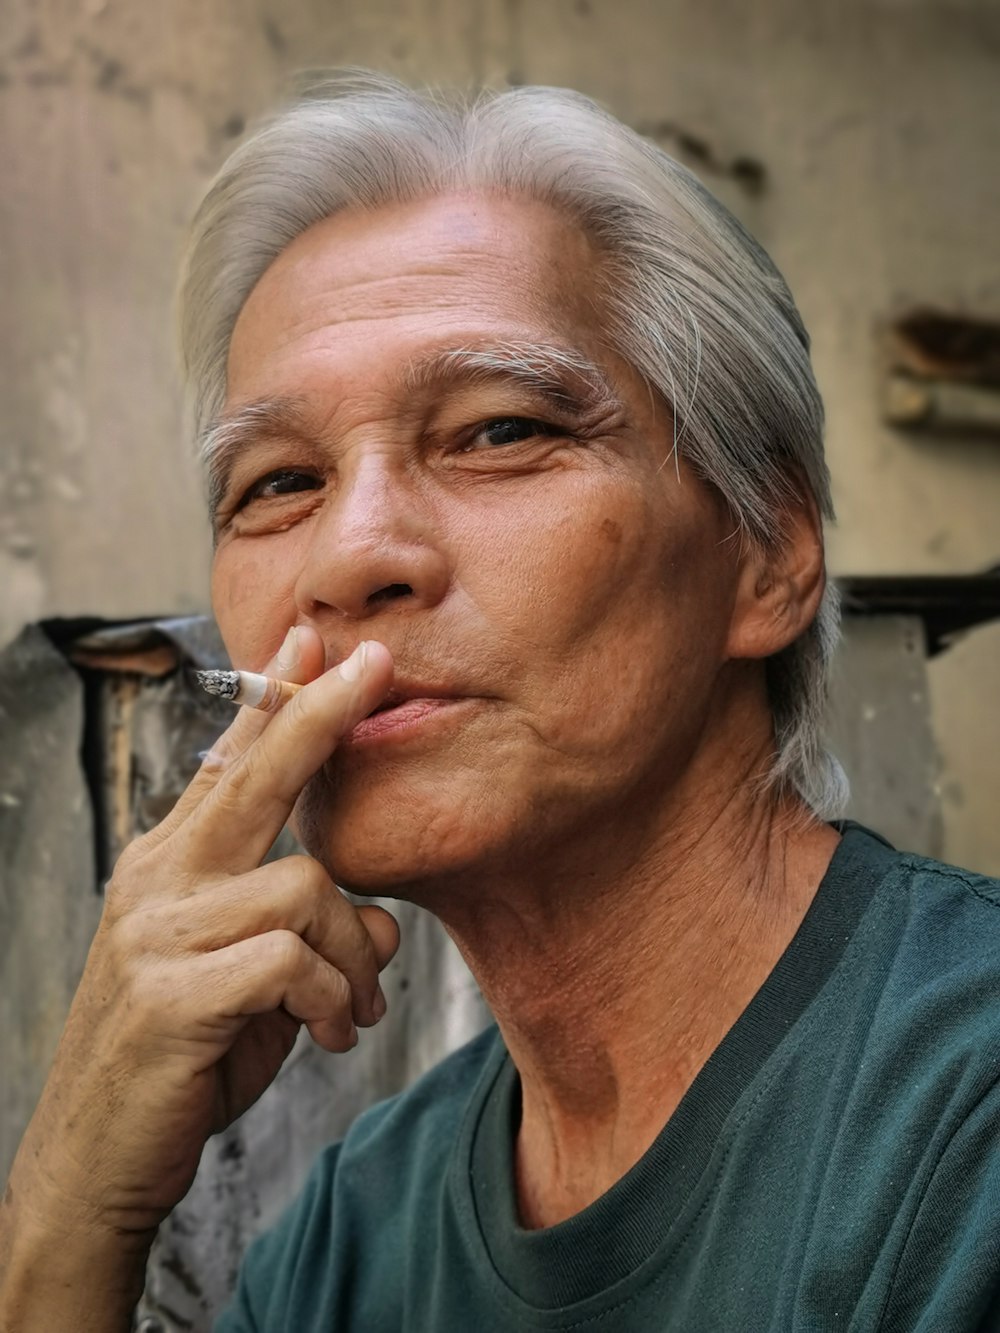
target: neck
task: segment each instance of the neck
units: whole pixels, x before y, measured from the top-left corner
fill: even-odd
[[[522,1082],[522,1117],[516,1145],[517,1188],[522,1222],[528,1226],[550,1226],[589,1205],[635,1164],[655,1139],[702,1067],[773,968],[804,917],[839,837],[797,801],[754,798],[752,785],[741,782],[712,801],[666,811],[658,832],[601,878],[581,876],[578,865],[562,879],[548,867],[544,877],[505,883],[503,893],[480,892],[461,914],[441,913],[491,1007]]]

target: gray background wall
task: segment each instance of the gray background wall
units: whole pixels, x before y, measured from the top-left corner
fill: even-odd
[[[972,571],[1000,559],[1000,446],[994,441],[916,439],[879,423],[875,324],[909,302],[1000,316],[1000,5],[994,0],[388,0],[53,0],[3,0],[0,16],[0,424],[0,641],[34,618],[55,614],[165,614],[205,609],[208,553],[197,475],[186,450],[173,366],[171,298],[184,224],[199,193],[246,123],[271,105],[295,69],[345,63],[374,65],[414,79],[466,84],[526,81],[577,85],[674,149],[747,221],[784,268],[814,336],[816,365],[829,409],[829,452],[841,523],[830,539],[831,566],[838,573]],[[1000,719],[996,696],[1000,625],[977,631],[930,666],[929,685],[938,746],[946,858],[1000,874],[1000,821],[995,818]],[[763,164],[764,185],[754,194],[729,167],[743,157]]]

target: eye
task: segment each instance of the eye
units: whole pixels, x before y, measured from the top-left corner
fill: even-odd
[[[316,490],[322,487],[321,479],[312,474],[292,469],[285,469],[272,472],[260,478],[244,492],[239,502],[238,508],[242,508],[253,501],[271,499],[304,491]]]
[[[550,424],[536,419],[512,416],[491,419],[484,422],[477,428],[467,449],[480,447],[497,448],[517,443],[540,436],[551,437],[565,433]]]

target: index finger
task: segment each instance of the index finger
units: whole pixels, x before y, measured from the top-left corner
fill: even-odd
[[[347,662],[311,682],[288,702],[242,754],[225,771],[175,835],[180,856],[192,868],[221,869],[236,875],[259,865],[287,820],[303,787],[335,750],[339,739],[379,704],[391,683],[394,665],[388,648],[372,640],[360,647],[359,675],[354,679]]]
[[[167,816],[141,840],[144,850],[154,846],[173,833],[216,785],[227,768],[245,752],[272,720],[272,714],[253,708],[243,706],[236,713],[231,724],[215,741],[211,749],[203,757],[201,765]],[[322,673],[325,655],[324,645],[318,633],[308,626],[294,626],[278,651],[261,669],[264,675],[303,685]],[[282,659],[291,648],[289,658]]]

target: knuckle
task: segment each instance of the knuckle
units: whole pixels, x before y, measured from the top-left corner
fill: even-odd
[[[141,914],[137,910],[123,913],[117,917],[109,934],[109,939],[114,955],[122,959],[130,959],[140,952],[145,941],[145,932]]]
[[[171,839],[163,839],[145,848],[141,860],[138,853],[131,853],[131,846],[121,857],[104,889],[104,909],[107,920],[116,921],[168,894],[172,898],[185,896],[194,886],[194,881],[181,851]]]
[[[320,863],[314,858],[304,854],[294,854],[285,859],[295,888],[306,896],[313,897],[326,892],[330,885],[330,880]]]
[[[274,930],[259,938],[258,947],[264,956],[264,961],[274,972],[284,976],[292,975],[302,967],[307,946],[295,932],[288,930]]]
[[[334,885],[328,883],[328,891],[321,900],[318,918],[320,932],[355,984],[373,991],[377,981],[377,959],[372,941],[356,908]]]
[[[157,914],[150,911],[136,909],[120,915],[106,933],[106,949],[115,974],[124,980],[130,978],[159,952],[158,946],[162,933]]]
[[[107,922],[114,923],[125,917],[131,909],[137,897],[136,887],[127,865],[123,867],[120,860],[111,878],[104,887],[104,917]]]
[[[367,995],[373,996],[375,990],[378,984],[378,973],[377,960],[372,942],[370,938],[361,926],[357,942],[356,965],[359,979]]]
[[[240,709],[231,724],[218,738],[212,748],[216,753],[230,760],[244,752],[266,728],[271,717],[266,713],[250,709]]]
[[[115,866],[115,872],[130,872],[165,845],[173,828],[173,812],[171,810],[159,824],[132,839],[120,853]]]
[[[350,983],[343,973],[336,969],[331,967],[328,976],[328,988],[331,1002],[335,1009],[342,1012],[346,1022],[351,1022],[352,994]]]
[[[131,842],[121,851],[115,864],[115,873],[125,872],[143,855],[146,835],[142,835]]]
[[[221,815],[226,816],[242,813],[246,803],[246,791],[253,779],[254,765],[249,756],[244,756],[242,761],[233,765],[231,769],[213,790],[211,794],[211,801]]]
[[[353,905],[344,900],[351,914],[352,921],[356,936],[356,946],[360,963],[371,972],[371,983],[373,987],[377,981],[378,967],[378,961],[374,941],[366,928],[364,920]]]
[[[291,698],[282,710],[282,717],[283,727],[292,738],[311,732],[315,726],[315,720],[310,703],[311,696],[300,692]]]
[[[281,790],[282,772],[263,744],[254,744],[233,761],[212,790],[209,798],[217,813],[225,818],[253,816],[254,809],[259,806],[262,796]]]

